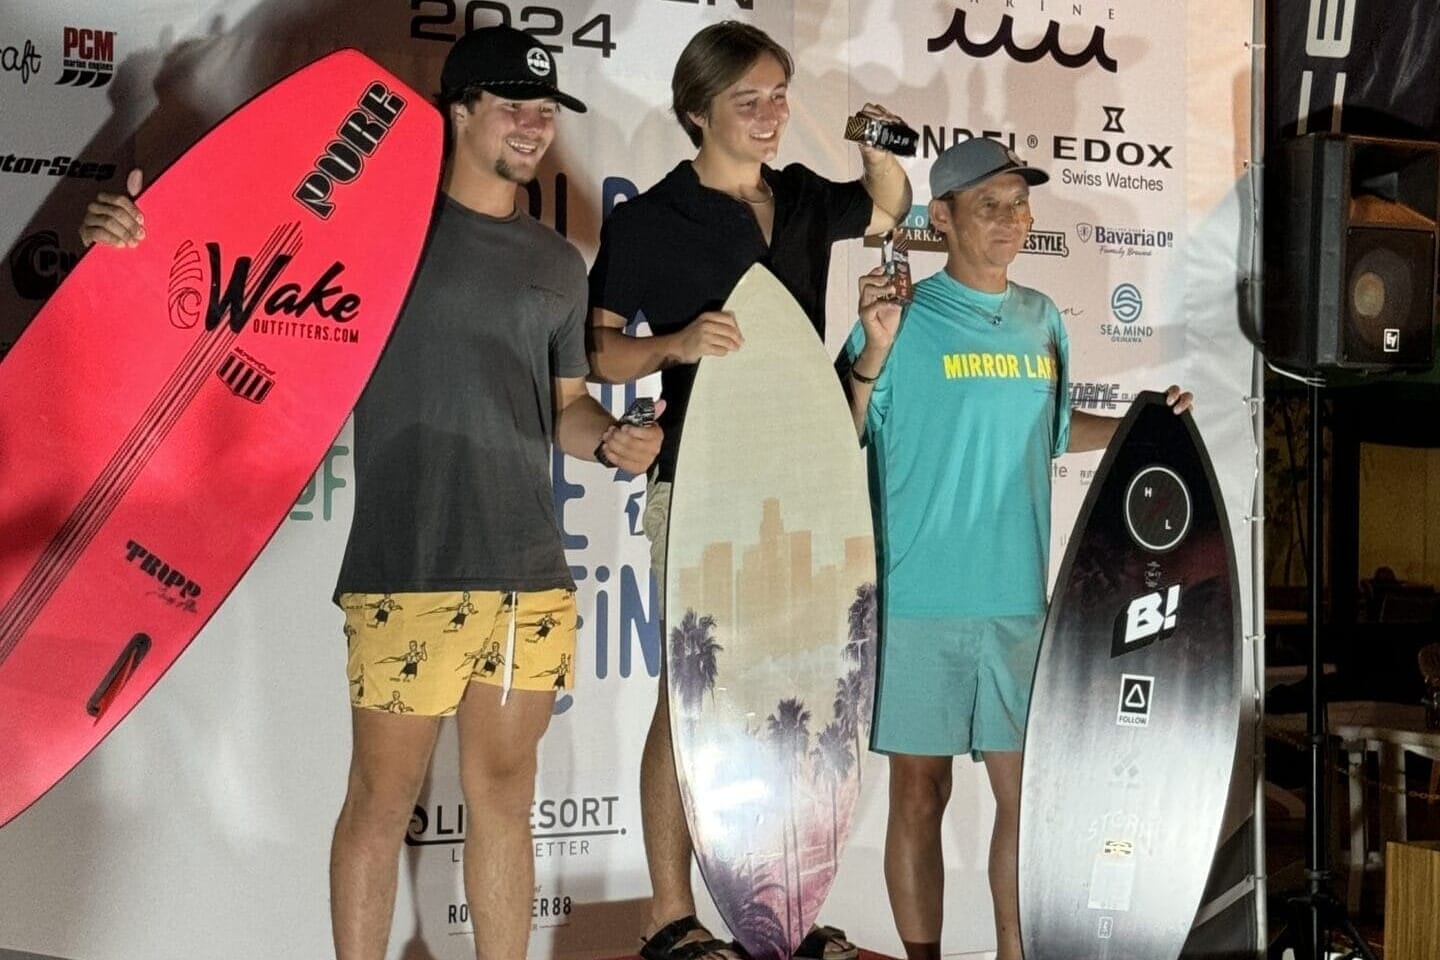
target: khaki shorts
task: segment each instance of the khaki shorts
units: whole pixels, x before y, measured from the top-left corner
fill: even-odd
[[[372,594],[342,594],[338,601],[345,613],[351,703],[354,707],[431,716],[454,714],[471,681],[533,692],[573,688],[576,646],[576,604],[573,590],[556,589],[526,593],[485,591]]]
[[[671,482],[651,480],[647,485],[646,504],[642,517],[642,529],[650,544],[651,566],[658,588],[659,615],[663,624],[666,589],[665,573],[669,515],[672,486]]]

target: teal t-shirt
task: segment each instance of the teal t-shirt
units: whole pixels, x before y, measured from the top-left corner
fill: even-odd
[[[866,425],[887,617],[986,617],[1042,613],[1045,607],[1050,530],[1051,462],[1069,443],[1068,340],[1057,306],[1045,294],[1011,282],[1005,293],[991,294],[969,288],[942,271],[917,284],[889,357],[873,389]],[[858,323],[844,349],[852,360],[865,345],[864,329]]]

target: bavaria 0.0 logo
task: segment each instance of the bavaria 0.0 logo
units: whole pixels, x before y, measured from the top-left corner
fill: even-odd
[[[1141,256],[1150,256],[1156,251],[1172,250],[1175,246],[1175,231],[1151,228],[1083,223],[1076,223],[1075,228],[1076,235],[1082,243],[1089,244],[1092,240],[1101,254],[1126,257]]]
[[[1114,289],[1111,296],[1110,304],[1113,315],[1123,323],[1129,324],[1138,321],[1143,311],[1143,299],[1137,287],[1129,283],[1122,283]]]

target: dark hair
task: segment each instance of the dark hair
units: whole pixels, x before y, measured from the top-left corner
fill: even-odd
[[[469,112],[473,112],[474,106],[484,92],[478,85],[454,90],[443,90],[434,97],[434,103],[442,115],[443,125],[443,145],[442,156],[448,158],[454,146],[453,122],[450,113],[450,108],[457,104],[461,105]]]
[[[793,61],[788,51],[760,29],[738,21],[726,20],[706,27],[690,39],[678,58],[672,78],[672,109],[680,125],[697,149],[702,143],[702,131],[689,115],[693,113],[707,116],[713,98],[739,80],[761,56],[768,53],[781,64],[787,83],[793,75]]]

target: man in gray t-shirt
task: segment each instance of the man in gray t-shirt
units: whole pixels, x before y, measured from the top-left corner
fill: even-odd
[[[382,957],[392,921],[400,850],[443,715],[454,714],[459,724],[462,784],[473,827],[465,834],[464,879],[478,957],[524,957],[530,928],[533,864],[529,823],[538,743],[549,723],[556,691],[573,685],[576,620],[574,591],[554,514],[550,477],[551,446],[641,474],[653,461],[662,443],[658,427],[621,426],[587,393],[584,330],[588,291],[579,252],[515,206],[515,186],[529,182],[553,137],[559,104],[581,113],[585,105],[557,89],[554,60],[540,43],[521,31],[496,26],[472,32],[456,42],[442,69],[440,102],[452,143],[430,237],[404,311],[355,413],[356,509],[335,598],[344,610],[354,738],[347,796],[336,827],[331,858],[331,914],[338,960]],[[128,197],[102,194],[87,212],[81,239],[126,247],[144,237],[139,212]],[[132,195],[141,189],[137,170],[126,183]]]

